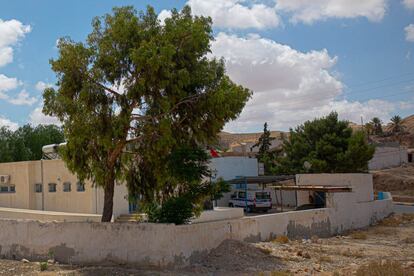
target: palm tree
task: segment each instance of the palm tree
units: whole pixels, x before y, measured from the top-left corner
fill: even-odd
[[[402,119],[399,115],[395,115],[390,119],[391,123],[390,125],[391,131],[394,134],[398,133],[403,132],[404,128],[405,128],[402,124]]]
[[[366,123],[365,126],[364,126],[367,133],[367,135],[372,135],[373,133],[374,127],[372,122],[368,122],[370,123]]]
[[[372,133],[375,135],[381,135],[383,133],[382,126],[382,122],[378,117],[374,117],[374,119],[373,117],[370,123],[372,124]]]

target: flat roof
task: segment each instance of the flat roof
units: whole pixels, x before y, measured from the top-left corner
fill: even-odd
[[[267,184],[274,183],[287,180],[295,179],[295,175],[277,175],[273,176],[241,176],[231,180],[226,181],[231,184]]]
[[[341,192],[351,192],[353,188],[346,186],[338,186],[318,185],[300,185],[302,186],[294,185],[279,185],[275,186],[268,186],[268,188],[272,188],[281,190],[296,191],[311,191],[326,192],[330,193]]]

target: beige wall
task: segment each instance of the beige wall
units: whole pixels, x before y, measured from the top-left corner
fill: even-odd
[[[77,191],[77,177],[68,170],[62,160],[33,161],[6,163],[0,163],[0,175],[10,175],[10,184],[16,185],[16,193],[0,193],[0,207],[6,207],[26,209],[41,210],[43,205],[45,211],[71,212],[76,213],[101,214],[103,207],[103,189],[94,187],[90,181],[85,181],[85,191],[81,192]],[[115,186],[114,205],[114,217],[124,213],[128,213],[127,188],[124,184]],[[42,171],[43,173],[43,193],[35,193],[35,185],[42,182]],[[63,187],[65,182],[71,182],[71,192],[64,192]],[[56,183],[56,192],[49,192],[49,183]]]
[[[10,185],[15,185],[16,193],[0,193],[0,207],[4,207],[21,208],[30,209],[30,197],[28,188],[29,178],[29,168],[28,166],[29,162],[13,162],[9,163],[0,163],[0,175],[10,175]]]

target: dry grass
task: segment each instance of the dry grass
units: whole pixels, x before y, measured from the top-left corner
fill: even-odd
[[[277,243],[286,244],[290,242],[288,241],[290,241],[288,237],[284,235],[280,235],[282,236],[278,236],[273,240],[272,241],[272,242]]]
[[[402,222],[402,220],[400,216],[392,216],[387,218],[386,218],[381,221],[380,224],[380,225],[390,227],[395,227],[399,226]]]
[[[323,262],[328,263],[332,263],[333,261],[331,257],[329,256],[324,255],[319,257],[319,261],[322,263]]]
[[[364,254],[363,253],[358,251],[352,250],[349,248],[347,249],[340,252],[340,253],[342,256],[356,258],[363,258],[364,256]]]
[[[367,234],[364,232],[360,231],[356,231],[352,233],[351,234],[350,236],[354,239],[364,240],[367,239]]]
[[[380,225],[384,226],[393,227],[399,226],[405,224],[414,222],[414,214],[404,214],[400,215],[394,215],[390,217],[386,218],[380,222]]]
[[[375,227],[373,227],[369,232],[370,234],[379,235],[390,235],[395,234],[395,230],[393,229],[388,228],[379,226]]]
[[[268,255],[270,255],[273,251],[271,248],[267,247],[258,247],[259,250],[264,253]]]
[[[390,261],[388,260],[384,262],[378,261],[373,261],[366,265],[360,267],[357,271],[356,275],[359,276],[386,276],[390,275],[397,276],[410,276],[414,275],[414,273],[411,272],[404,269],[400,262],[396,261]]]
[[[269,273],[260,272],[256,275],[261,276],[268,276],[266,275],[275,276],[288,276],[293,275],[289,272],[283,271],[273,271]]]
[[[414,237],[408,237],[402,240],[401,241],[401,242],[409,244],[413,244],[414,242]]]
[[[410,214],[404,213],[406,214],[402,214],[402,218],[403,222],[407,223],[414,222],[414,214]]]

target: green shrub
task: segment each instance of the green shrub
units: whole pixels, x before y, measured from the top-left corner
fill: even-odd
[[[43,271],[47,270],[48,268],[48,263],[46,262],[40,262],[40,270]]]
[[[154,202],[144,204],[143,211],[147,213],[148,219],[149,222],[162,223],[187,224],[191,219],[191,218],[199,216],[201,213],[205,200],[216,200],[221,198],[224,193],[230,190],[228,183],[220,179],[215,183],[206,182],[199,184],[197,183],[189,184],[186,189],[182,194],[172,196],[168,198],[161,204]]]

